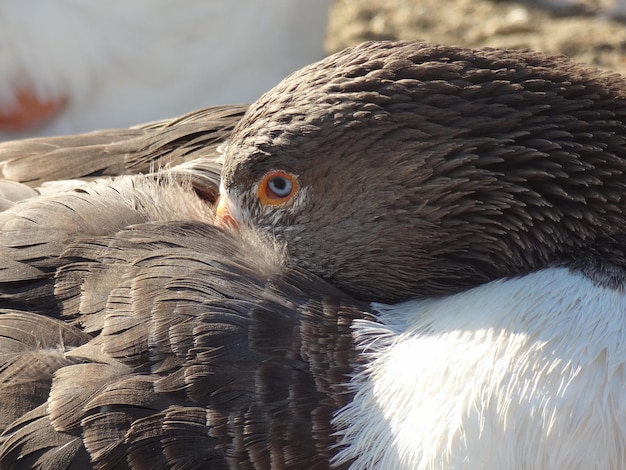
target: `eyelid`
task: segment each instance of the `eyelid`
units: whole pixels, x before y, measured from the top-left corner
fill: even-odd
[[[299,187],[298,181],[296,176],[285,171],[279,170],[273,170],[264,175],[258,187],[257,194],[258,199],[262,205],[271,205],[275,206],[283,204],[291,200],[298,191]],[[291,192],[287,195],[282,197],[277,195],[269,188],[268,184],[271,179],[277,177],[283,177],[291,182],[292,186]]]

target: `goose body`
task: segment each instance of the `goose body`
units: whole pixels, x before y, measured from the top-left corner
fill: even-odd
[[[526,51],[476,50],[409,42],[380,42],[349,49],[294,73],[248,108],[213,108],[167,123],[108,134],[104,132],[55,140],[38,139],[0,145],[4,177],[39,186],[46,175],[25,176],[52,158],[73,177],[92,180],[69,192],[5,197],[7,209],[0,214],[0,329],[2,337],[0,461],[5,468],[40,465],[47,468],[95,467],[436,469],[445,468],[622,468],[625,464],[624,342],[626,253],[623,174],[626,169],[626,83],[621,77],[595,71],[565,59]],[[114,165],[102,165],[106,155],[125,155]],[[97,164],[76,168],[77,154]],[[151,173],[161,162],[172,167]]]

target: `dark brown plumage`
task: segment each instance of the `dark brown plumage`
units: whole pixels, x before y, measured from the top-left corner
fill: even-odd
[[[239,123],[243,107],[213,109],[165,126],[0,145],[3,177],[38,186],[61,158],[53,178],[97,178],[86,186],[13,204],[8,197],[0,223],[0,468],[87,468],[327,468],[339,449],[331,415],[351,401],[355,391],[346,384],[366,359],[357,354],[353,332],[356,320],[375,319],[369,299],[389,301],[457,292],[494,279],[521,274],[552,264],[568,264],[600,279],[622,277],[625,264],[623,199],[625,84],[622,78],[588,70],[563,58],[518,51],[473,50],[416,43],[371,43],[340,53],[293,75],[254,104]],[[289,202],[262,208],[256,193],[259,180],[271,169],[296,174],[299,193]],[[218,184],[215,148],[228,135],[223,183],[233,216],[253,226],[235,231],[214,225],[213,210]],[[169,171],[135,174],[191,160]],[[102,175],[126,174],[112,180]]]
[[[332,443],[330,417],[350,396],[341,386],[356,360],[350,334],[351,319],[363,317],[365,307],[303,271],[287,267],[281,254],[254,237],[235,236],[205,223],[212,221],[210,212],[190,188],[171,182],[156,182],[150,177],[128,177],[94,184],[79,191],[24,203],[19,211],[6,211],[2,234],[2,256],[11,262],[1,272],[0,348],[3,352],[0,379],[0,410],[4,433],[0,440],[0,459],[3,468],[24,468],[40,464],[47,468],[84,468],[90,460],[97,466],[119,465],[194,468],[244,468],[247,462],[255,468],[327,468]],[[37,412],[25,422],[19,418],[28,410]],[[40,319],[41,315],[59,316],[62,320]]]
[[[90,236],[113,234],[131,224],[164,219],[159,213],[172,214],[168,209],[182,202],[167,192],[160,193],[147,181],[163,179],[162,189],[169,180],[191,185],[198,196],[207,203],[206,211],[217,199],[221,166],[216,148],[225,139],[245,110],[247,106],[218,106],[197,111],[175,119],[149,124],[132,129],[99,131],[81,135],[31,139],[0,143],[0,175],[7,180],[0,180],[0,202],[6,210],[14,201],[35,196],[37,192],[27,187],[68,179],[92,180],[98,177],[148,173],[153,176],[128,178],[112,183],[107,180],[66,195],[35,200],[13,212],[0,213],[0,255],[4,261],[0,266],[0,282],[5,283],[3,306],[13,308],[21,306],[27,294],[30,303],[25,308],[56,316],[58,308],[52,294],[53,285],[50,280],[58,266],[58,257],[69,243]],[[189,218],[193,210],[200,213],[192,193],[182,193],[178,196],[186,201],[180,208],[190,207],[189,213],[180,212],[178,217]],[[38,188],[40,192],[54,194],[57,186]],[[61,186],[60,191],[77,185],[71,182]],[[158,172],[168,168],[167,177]]]
[[[255,226],[262,227],[284,242],[298,263],[357,296],[386,302],[460,291],[497,278],[526,273],[540,267],[583,259],[585,264],[607,261],[626,268],[624,203],[626,159],[626,83],[622,77],[592,70],[563,57],[553,57],[530,51],[475,50],[407,42],[365,44],[297,72],[253,105],[232,134],[222,180],[235,211]],[[254,193],[259,181],[269,170],[284,170],[297,176],[303,197],[292,208],[287,205],[261,207]]]

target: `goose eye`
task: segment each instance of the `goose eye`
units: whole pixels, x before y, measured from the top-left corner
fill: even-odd
[[[289,173],[282,171],[272,171],[264,176],[258,190],[258,197],[261,203],[265,205],[276,205],[284,203],[292,199],[296,193],[298,188],[297,180],[295,176]]]

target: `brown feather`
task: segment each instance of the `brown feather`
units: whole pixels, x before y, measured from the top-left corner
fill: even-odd
[[[327,468],[336,442],[331,424],[332,413],[349,400],[349,393],[334,380],[344,383],[357,365],[351,330],[352,319],[367,317],[368,305],[356,302],[308,273],[287,267],[280,247],[267,243],[253,234],[237,234],[197,221],[157,221],[178,216],[198,215],[199,209],[192,209],[195,191],[146,179],[134,196],[135,203],[159,191],[190,199],[190,205],[184,209],[156,210],[158,217],[140,204],[130,204],[131,213],[150,221],[113,232],[115,225],[95,223],[102,191],[118,188],[118,197],[127,201],[122,180],[94,183],[79,192],[81,204],[73,204],[74,192],[37,200],[43,214],[47,206],[72,208],[78,219],[91,219],[90,232],[74,239],[62,253],[55,255],[56,276],[50,280],[64,320],[46,319],[81,334],[82,328],[96,336],[87,343],[83,335],[77,347],[59,347],[59,359],[45,376],[47,388],[8,417],[0,448],[0,462],[9,466],[16,462],[52,461],[56,444],[67,445],[55,468],[72,462],[69,452],[81,463],[87,454],[94,466],[140,468],[148,462],[168,467],[193,468],[303,468]],[[33,421],[22,422],[20,415],[45,402],[48,408]],[[41,219],[32,235],[46,240],[47,224],[58,224],[58,220]],[[309,363],[314,365],[316,374],[331,374],[326,378],[313,377]],[[26,283],[24,305],[33,300]],[[110,196],[107,201],[114,207],[119,202]],[[18,255],[19,263],[32,263]],[[0,298],[5,284],[0,281]]]
[[[200,158],[214,157],[217,146],[225,140],[236,123],[246,110],[247,105],[233,106],[217,106],[199,110],[178,118],[145,125],[132,129],[119,129],[99,131],[72,136],[46,137],[0,143],[0,178],[37,186],[47,181],[103,176],[116,176],[126,174],[148,173]]]

